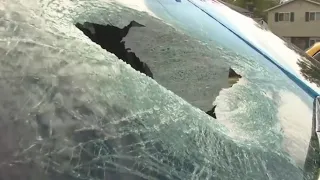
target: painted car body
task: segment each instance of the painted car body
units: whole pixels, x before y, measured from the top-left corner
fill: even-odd
[[[313,44],[309,49],[308,48],[306,52],[309,56],[313,57],[320,49],[320,43],[317,43]]]
[[[306,52],[309,56],[313,57],[317,60],[319,61],[319,55],[317,57],[318,52],[319,54],[320,49],[320,43],[318,42],[316,43],[310,47],[310,48],[306,50]]]

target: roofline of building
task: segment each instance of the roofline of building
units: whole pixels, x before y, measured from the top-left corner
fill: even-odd
[[[265,12],[272,11],[270,10],[276,9],[283,6],[293,2],[297,0],[291,0],[289,1],[288,1],[284,3],[278,5],[265,10],[263,11]],[[320,3],[318,2],[317,2],[310,0],[304,0],[304,1],[318,5],[320,5]]]

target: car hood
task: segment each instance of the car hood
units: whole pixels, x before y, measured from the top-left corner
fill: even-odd
[[[13,0],[0,3],[1,20],[0,51],[2,55],[0,87],[1,98],[0,141],[3,152],[0,156],[0,177],[4,179],[81,179],[292,179],[314,178],[313,152],[309,147],[311,143],[312,98],[318,94],[317,80],[313,74],[318,66],[311,58],[306,62],[304,56],[288,48],[284,42],[271,33],[260,28],[250,19],[242,16],[238,17],[251,29],[246,32],[233,18],[240,15],[214,1],[134,0],[97,0],[83,1],[59,0],[53,1]],[[144,42],[127,44],[148,63],[163,67],[166,59],[156,55],[170,55],[172,65],[183,54],[194,59],[191,66],[189,61],[177,61],[176,68],[180,66],[186,67],[182,74],[188,72],[188,68],[195,67],[194,74],[199,74],[203,68],[224,69],[228,67],[217,63],[225,63],[242,76],[241,80],[231,88],[223,88],[215,99],[217,119],[212,118],[196,107],[197,103],[188,98],[188,86],[193,93],[198,79],[187,79],[192,75],[179,79],[162,79],[157,77],[170,77],[170,72],[158,72],[154,80],[138,72],[112,54],[104,50],[84,35],[74,24],[78,22],[94,22],[100,24],[112,24],[119,27],[123,27],[133,20],[148,24],[155,23],[148,30],[160,35],[153,41],[141,46]],[[261,34],[274,40],[274,44],[268,44],[261,38]],[[129,34],[128,39],[138,37]],[[192,57],[198,53],[200,57]],[[160,48],[161,52],[154,52]]]

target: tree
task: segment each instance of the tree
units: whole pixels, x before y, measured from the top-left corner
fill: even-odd
[[[280,3],[280,0],[225,0],[225,2],[238,6],[253,12],[254,16],[256,17],[260,17],[264,18],[266,14],[264,13],[264,9],[265,10],[271,7],[275,6]]]

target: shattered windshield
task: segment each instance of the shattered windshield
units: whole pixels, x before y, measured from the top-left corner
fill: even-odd
[[[65,180],[87,180],[124,179],[128,180],[219,179],[313,179],[316,171],[314,150],[310,150],[311,128],[312,110],[312,98],[281,71],[224,27],[191,3],[165,0],[152,1],[100,0],[51,0],[11,0],[0,2],[0,114],[0,179]],[[181,8],[174,7],[173,3],[181,3]]]

